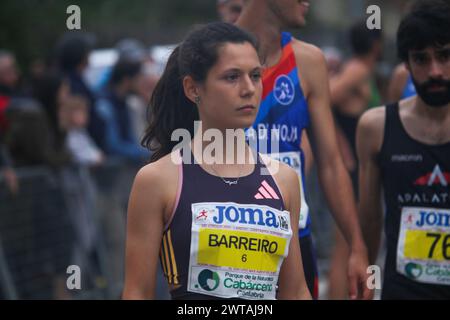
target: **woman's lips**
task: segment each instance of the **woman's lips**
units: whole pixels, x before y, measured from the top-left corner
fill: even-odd
[[[236,110],[239,111],[243,111],[248,112],[252,111],[256,109],[256,107],[252,105],[248,105],[241,107]]]

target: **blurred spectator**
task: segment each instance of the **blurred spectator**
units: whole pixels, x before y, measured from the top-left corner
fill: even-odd
[[[17,194],[19,190],[19,182],[17,178],[16,174],[13,168],[12,169],[12,164],[9,158],[9,155],[7,150],[0,140],[0,178],[4,178],[7,186],[11,193],[13,194]]]
[[[218,0],[217,3],[217,11],[221,21],[234,24],[238,19],[242,11],[243,6],[244,4],[244,0]]]
[[[19,73],[16,66],[16,61],[14,56],[10,51],[0,50],[0,132],[6,132],[7,122],[5,112],[11,98],[17,95],[17,88],[19,80]]]
[[[37,58],[32,61],[30,67],[30,75],[32,79],[38,79],[45,75],[45,74],[47,71],[47,67],[45,63],[42,59]]]
[[[121,40],[116,44],[115,49],[117,53],[117,57],[115,62],[119,61],[138,62],[144,63],[149,57],[149,54],[146,50],[142,43],[135,39],[131,38],[127,38]],[[99,77],[99,80],[93,86],[96,91],[100,91],[104,89],[108,84],[110,80],[113,66],[104,69]]]
[[[97,192],[95,184],[86,165],[97,164],[102,161],[102,155],[88,135],[86,128],[89,118],[89,94],[81,76],[73,72],[66,73],[64,77],[61,73],[55,72],[46,73],[34,86],[33,93],[42,105],[40,106],[47,121],[48,131],[45,135],[47,148],[61,159],[58,163],[64,165],[59,167],[58,174],[67,206],[67,212],[74,227],[75,235],[77,239],[72,258],[85,271],[85,284],[91,287],[95,286],[95,278],[99,271],[96,242],[98,232],[95,220],[95,199]],[[73,97],[70,93],[75,92],[79,92],[79,96]],[[66,72],[71,69],[65,66]],[[71,84],[76,86],[71,88]]]
[[[95,219],[95,209],[96,188],[89,171],[74,155],[66,142],[70,137],[71,132],[66,130],[73,127],[64,121],[64,108],[71,98],[71,93],[75,92],[82,97],[84,103],[89,105],[95,101],[84,81],[82,75],[82,71],[85,67],[85,60],[78,60],[87,53],[86,48],[76,48],[75,44],[83,45],[83,41],[69,39],[68,45],[65,43],[60,62],[63,72],[53,72],[47,73],[34,85],[33,94],[40,101],[39,112],[34,112],[34,116],[41,125],[40,132],[33,130],[34,133],[27,132],[27,126],[21,126],[20,131],[23,136],[32,135],[31,144],[33,140],[37,140],[37,145],[43,145],[38,149],[49,150],[45,153],[50,160],[40,164],[57,164],[57,174],[60,187],[64,195],[65,208],[75,232],[76,243],[71,254],[72,263],[80,266],[84,274],[82,286],[88,289],[95,287],[96,276],[99,272],[96,243],[98,238],[98,231]],[[22,114],[19,121],[15,120],[13,122],[24,123]],[[67,52],[68,48],[72,48],[74,52]]]
[[[93,38],[86,34],[82,33],[72,33],[72,32],[65,35],[62,39],[57,48],[58,64],[65,77],[67,77],[71,93],[75,95],[82,95],[88,102],[90,113],[88,128],[88,132],[97,144],[100,144],[103,139],[104,125],[96,113],[93,107],[96,102],[96,97],[87,84],[83,77],[85,71],[88,66],[88,58],[94,44]]]
[[[5,142],[10,152],[14,167],[42,165],[48,165],[58,167],[67,163],[69,159],[67,154],[62,150],[56,150],[52,143],[52,135],[48,120],[46,115],[39,103],[32,99],[26,98],[13,98],[9,104],[7,112],[7,117],[10,125],[5,137]]]
[[[59,113],[60,124],[66,133],[66,144],[74,162],[81,165],[88,165],[88,166],[101,164],[104,160],[103,154],[89,135],[87,131],[87,128],[89,113],[87,101],[82,96],[70,96],[62,104]]]
[[[51,133],[50,142],[54,149],[61,152],[65,151],[65,146],[66,134],[65,130],[61,127],[59,119],[59,111],[61,104],[70,96],[70,90],[68,81],[58,72],[49,72],[40,77],[34,84],[32,90],[33,95],[41,105],[46,114],[48,120]]]
[[[147,113],[147,106],[149,105],[151,96],[156,85],[160,77],[160,74],[158,66],[154,61],[148,61],[143,65],[142,72],[138,75],[136,92],[130,95],[127,100],[127,104],[129,108],[131,124],[136,138],[140,141],[144,134],[146,128],[149,121]]]
[[[45,61],[40,58],[36,58],[31,61],[29,67],[27,71],[27,77],[25,77],[21,83],[22,90],[24,91],[27,96],[33,96],[34,91],[34,87],[50,72]]]
[[[0,50],[0,92],[5,95],[13,96],[16,91],[19,80],[19,73],[16,65],[16,61],[14,55],[10,52],[4,50]]]
[[[112,155],[135,162],[140,162],[149,156],[148,151],[141,147],[133,129],[130,114],[129,108],[126,101],[129,95],[137,91],[138,80],[141,72],[142,66],[140,62],[119,61],[115,66],[112,72],[108,86],[102,94],[96,105],[96,110],[105,125],[104,139],[100,145],[108,154]]]
[[[119,41],[116,45],[116,49],[118,50],[119,56],[119,61],[139,62],[143,62],[147,58],[148,54],[142,43],[135,39],[130,38],[126,38]]]
[[[88,57],[93,47],[93,40],[87,35],[80,33],[67,33],[62,39],[58,45],[57,49],[58,63],[59,68],[68,78],[70,86],[71,92],[75,94],[80,94],[89,98],[92,104],[94,101],[94,96],[87,86],[83,78],[83,73],[88,66]]]

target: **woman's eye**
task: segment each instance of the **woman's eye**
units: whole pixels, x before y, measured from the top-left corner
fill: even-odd
[[[261,74],[260,72],[256,72],[252,74],[251,73],[251,77],[253,81],[259,81],[261,78]]]
[[[230,82],[236,81],[239,77],[239,75],[237,74],[232,74],[228,75],[224,78],[228,81],[232,81]]]

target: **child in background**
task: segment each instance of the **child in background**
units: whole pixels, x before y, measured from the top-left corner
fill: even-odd
[[[89,118],[88,111],[88,105],[86,99],[80,96],[69,96],[61,106],[60,113],[60,119],[61,127],[67,132],[66,143],[68,149],[72,156],[75,163],[82,165],[94,166],[101,164],[104,160],[104,155],[87,132],[87,126]]]

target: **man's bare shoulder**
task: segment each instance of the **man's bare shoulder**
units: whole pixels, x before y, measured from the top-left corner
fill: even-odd
[[[384,134],[385,121],[386,117],[386,106],[379,107],[373,108],[364,113],[361,117],[358,124],[358,135],[360,139],[369,145],[373,146],[378,152],[381,147],[382,143]]]
[[[321,49],[314,45],[297,39],[293,39],[292,43],[296,57],[301,61],[303,61],[308,64],[310,63],[326,65],[325,57]]]
[[[327,89],[327,87],[322,85],[325,80],[328,84],[328,74],[325,57],[321,49],[313,45],[300,40],[294,39],[292,42],[293,47],[300,77],[303,81],[301,83],[305,96],[309,98],[314,91],[318,96],[322,96],[327,93],[322,91]]]
[[[384,126],[386,115],[386,106],[381,106],[379,107],[373,108],[368,110],[362,115],[360,120],[359,121],[359,125],[362,127],[372,130],[378,131]]]

